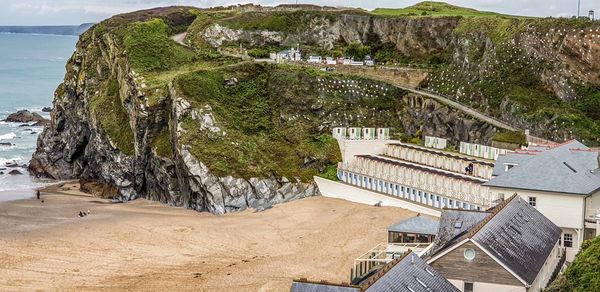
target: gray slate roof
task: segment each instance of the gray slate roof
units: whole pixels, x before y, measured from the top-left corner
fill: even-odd
[[[388,227],[388,231],[408,233],[412,233],[430,235],[436,235],[438,230],[439,221],[433,219],[425,216],[417,215],[417,216],[401,221],[392,225]]]
[[[527,283],[532,284],[558,240],[562,231],[558,227],[536,209],[518,195],[514,195],[488,212],[481,212],[480,215],[458,213],[454,210],[444,210],[440,222],[440,233],[436,238],[433,253],[429,256],[432,258],[444,250],[451,248],[465,239],[469,238],[495,257],[501,263]],[[452,227],[457,218],[469,218],[474,219],[467,224],[472,226],[464,230],[453,231],[443,229]],[[483,215],[484,219],[478,219]]]
[[[438,231],[434,242],[434,246],[432,250],[434,254],[443,249],[455,243],[458,238],[467,231],[473,228],[477,224],[491,214],[490,212],[485,212],[470,210],[448,209],[444,209],[440,218]]]
[[[598,167],[598,152],[592,151],[580,142],[574,140],[543,151],[527,155],[510,153],[505,156],[500,156],[493,173],[498,175],[483,185],[497,187],[557,192],[581,195],[588,195],[600,189],[600,179]],[[503,163],[511,161],[520,161],[519,165],[515,166],[505,173]],[[523,158],[529,156],[531,158]]]
[[[299,281],[293,281],[290,291],[293,292],[357,292],[361,291],[359,287],[344,286],[338,285],[319,283],[315,283]]]
[[[507,267],[529,284],[532,284],[559,239],[561,231],[558,227],[536,209],[518,195],[516,195],[499,211],[484,225],[471,238],[488,251]]]
[[[368,292],[373,292],[412,291],[416,292],[443,291],[460,291],[440,274],[432,268],[416,254],[409,252],[402,258],[390,263],[382,268],[379,272],[360,283],[361,288]]]

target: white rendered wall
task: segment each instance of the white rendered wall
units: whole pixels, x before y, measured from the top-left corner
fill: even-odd
[[[560,248],[557,241],[555,246],[550,254],[546,260],[541,270],[529,289],[526,291],[531,292],[536,292],[540,291],[546,287],[555,268],[559,261],[560,252]]]
[[[529,196],[536,197],[537,209],[559,227],[564,228],[582,229],[584,226],[584,200],[585,196],[581,195],[573,195],[569,194],[555,193],[505,188],[490,187],[490,191],[494,196],[504,192],[504,198],[508,198],[515,193],[519,194],[523,199],[527,201]]]
[[[353,161],[355,155],[379,155],[385,153],[386,145],[396,141],[386,140],[354,140],[338,139],[338,143],[342,154],[342,159],[344,163],[348,163]]]
[[[526,288],[523,286],[518,286],[504,285],[488,283],[478,282],[474,282],[473,289],[474,292],[527,292]],[[448,279],[448,281],[458,288],[462,292],[464,287],[464,283],[462,280]]]
[[[416,204],[414,204],[404,200],[398,199],[374,192],[349,185],[318,177],[313,177],[316,183],[322,196],[327,197],[342,199],[353,202],[370,205],[374,205],[382,201],[384,206],[390,206],[404,208],[416,212],[432,216],[440,217],[442,212]]]

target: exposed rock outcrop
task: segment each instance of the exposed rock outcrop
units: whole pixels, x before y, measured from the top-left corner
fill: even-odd
[[[314,183],[290,182],[284,178],[274,177],[245,179],[232,177],[217,177],[205,165],[190,154],[186,145],[179,145],[177,137],[180,113],[187,110],[196,110],[173,100],[179,100],[173,90],[161,100],[158,106],[150,108],[142,101],[144,97],[128,63],[120,54],[122,50],[110,35],[96,35],[92,32],[78,44],[77,49],[67,66],[67,72],[64,82],[56,94],[50,124],[39,137],[37,149],[28,168],[33,174],[60,179],[83,179],[83,189],[103,195],[118,192],[117,198],[124,201],[139,198],[146,198],[177,206],[220,214],[252,208],[263,209],[274,204],[319,194]],[[98,121],[98,116],[91,110],[89,105],[98,94],[99,75],[111,75],[117,79],[120,94],[129,119],[129,124],[134,136],[134,148],[132,154],[125,154],[109,136]],[[159,156],[153,149],[152,143],[159,130],[165,126],[172,129],[170,139],[174,146],[172,157]],[[218,132],[218,126],[213,123],[210,117],[198,112],[197,117],[208,128]]]
[[[49,121],[40,115],[34,112],[34,113],[30,112],[27,110],[20,110],[16,112],[9,115],[5,120],[6,122],[25,123],[32,123],[36,126],[42,126],[46,125]]]

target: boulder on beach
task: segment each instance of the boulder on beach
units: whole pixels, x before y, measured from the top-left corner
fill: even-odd
[[[49,122],[49,121],[37,113],[32,113],[27,110],[20,110],[15,113],[10,114],[4,121],[8,122],[25,123],[30,123],[41,124],[42,126]]]
[[[50,107],[43,107],[41,111],[44,112],[46,112],[47,113],[52,111],[52,108]]]
[[[11,175],[22,175],[22,173],[18,170],[13,170],[8,173]]]

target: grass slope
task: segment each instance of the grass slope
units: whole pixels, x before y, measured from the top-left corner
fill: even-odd
[[[514,16],[500,14],[495,12],[479,11],[474,9],[461,7],[442,2],[428,1],[424,1],[408,7],[399,9],[383,8],[378,8],[373,10],[372,13],[377,15],[396,16],[503,16],[512,17]]]
[[[399,101],[396,97],[403,92],[397,92],[393,95],[362,98],[350,94],[330,93],[319,91],[317,80],[332,78],[337,80],[342,78],[302,67],[252,64],[246,64],[236,67],[200,71],[187,74],[176,79],[175,83],[178,89],[195,107],[202,110],[209,106],[217,124],[225,134],[200,129],[198,122],[189,117],[184,120],[185,133],[180,143],[191,146],[191,153],[204,163],[218,176],[231,175],[247,178],[267,176],[273,174],[293,180],[310,181],[314,175],[335,176],[335,164],[341,160],[338,143],[323,126],[359,124],[342,117],[359,117],[369,111],[377,114],[365,126],[391,126],[395,131],[402,132],[400,121],[396,119]],[[238,83],[232,82],[233,78],[237,79]]]

